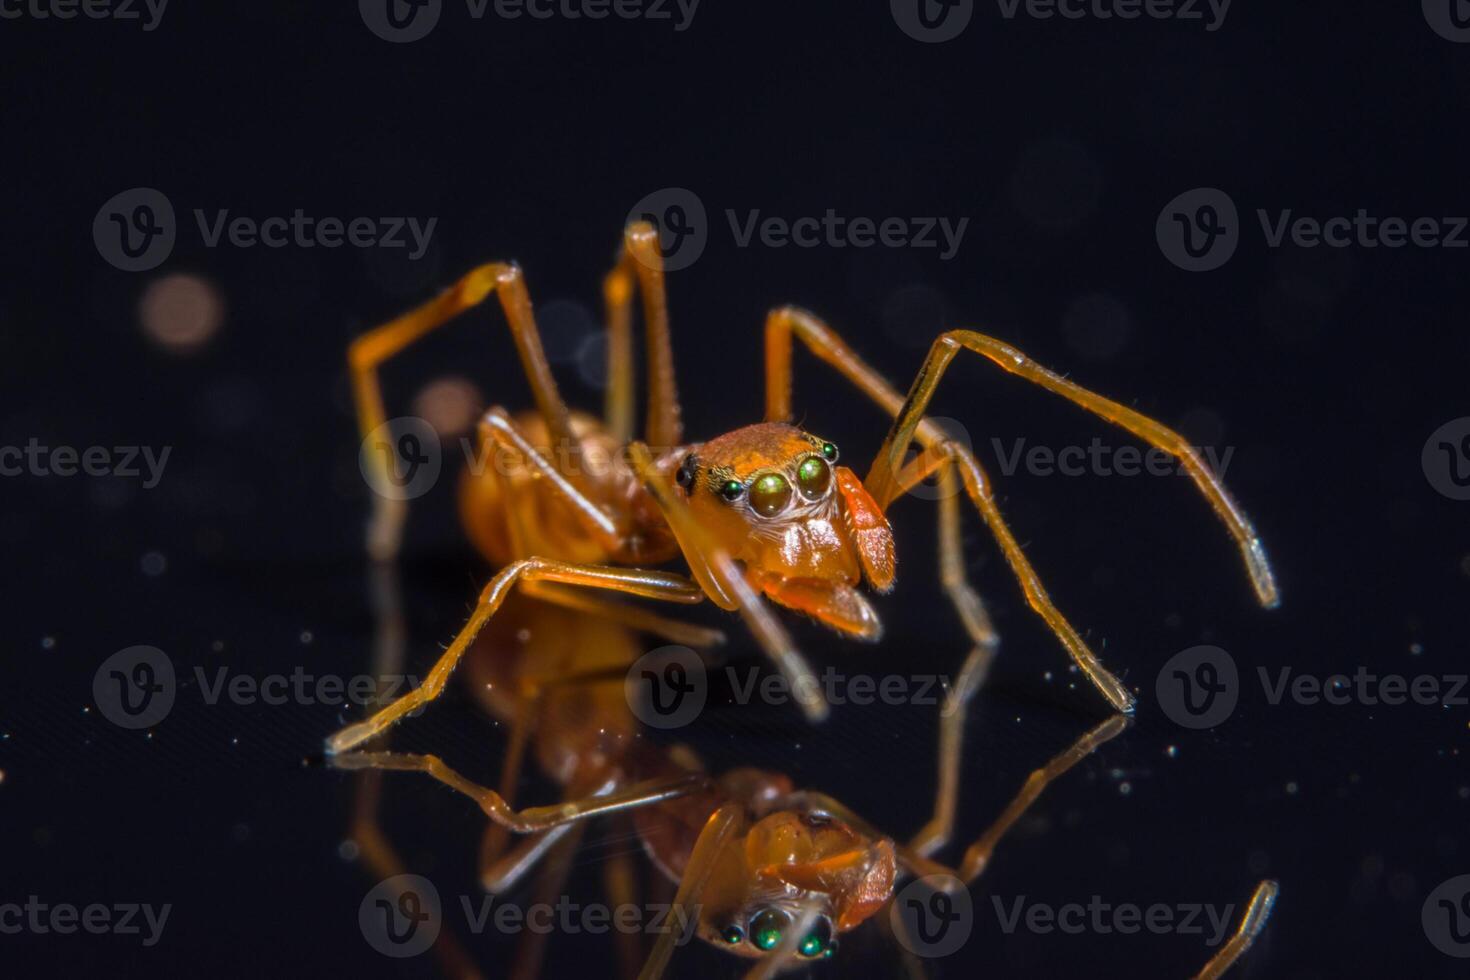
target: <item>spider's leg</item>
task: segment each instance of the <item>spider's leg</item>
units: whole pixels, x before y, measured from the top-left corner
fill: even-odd
[[[982,873],[997,842],[1037,799],[1048,785],[1102,745],[1122,732],[1132,721],[1125,716],[1113,715],[1087,732],[1065,750],[1029,776],[1022,789],[996,820],[966,852],[959,866],[952,868],[931,859],[908,846],[897,846],[895,850],[900,863],[914,875],[947,875],[969,885]],[[823,793],[806,791],[796,794],[800,799],[833,815],[868,836],[875,838],[886,836],[841,802]]]
[[[987,476],[968,448],[956,442],[947,440],[923,451],[899,476],[898,489],[905,491],[934,473],[951,474],[957,473],[965,491],[991,531],[1020,585],[1029,605],[1047,624],[1062,642],[1079,668],[1118,711],[1127,712],[1132,710],[1133,697],[1124,684],[1105,668],[1080,635],[1055,605],[1000,512]]]
[[[693,932],[698,918],[701,898],[720,852],[734,832],[740,815],[740,805],[731,803],[721,807],[711,815],[699,834],[686,865],[673,902],[674,908],[639,975],[641,980],[658,980],[663,974],[672,955],[674,946]]]
[[[539,906],[547,907],[555,905],[563,891],[586,828],[586,823],[565,824],[565,836],[556,837],[545,857],[531,896],[532,907]],[[507,974],[508,980],[535,980],[544,974],[545,950],[549,929],[527,929],[516,949]]]
[[[747,626],[785,678],[794,697],[810,722],[821,722],[827,717],[829,710],[815,674],[771,609],[755,591],[733,559],[700,527],[664,477],[656,468],[648,447],[639,441],[629,445],[629,458],[635,472],[653,497],[669,525],[694,576],[705,595],[722,608],[740,613]]]
[[[1274,880],[1264,880],[1257,885],[1236,932],[1220,951],[1213,956],[1196,976],[1195,980],[1215,980],[1226,972],[1250,947],[1265,926],[1279,893],[1279,886]]]
[[[1263,545],[1250,521],[1213,472],[1180,434],[1124,405],[1090,391],[1035,363],[1020,351],[996,339],[968,330],[952,330],[941,335],[934,343],[886,437],[866,481],[869,490],[882,507],[898,496],[896,477],[915,433],[925,446],[934,444],[919,429],[928,405],[947,367],[959,351],[967,349],[982,355],[1005,370],[1064,397],[1178,459],[1184,469],[1230,531],[1240,549],[1258,599],[1264,607],[1273,607],[1279,603],[1278,590]]]
[[[1127,728],[1132,721],[1126,715],[1113,715],[1084,734],[1067,749],[1030,774],[1022,788],[1001,814],[966,851],[955,875],[967,884],[973,882],[984,870],[999,840],[1034,803],[1052,782]]]
[[[575,446],[568,411],[559,394],[535,324],[530,297],[521,270],[513,264],[493,263],[475,268],[437,298],[357,338],[349,347],[348,358],[360,434],[365,439],[387,420],[378,374],[379,366],[411,344],[486,299],[493,291],[499,298],[539,410],[556,445]],[[388,560],[398,555],[407,502],[374,494],[374,510],[368,533],[368,548],[375,559]],[[379,470],[378,477],[387,481],[389,458],[372,452],[368,457]]]
[[[689,604],[702,601],[705,595],[695,584],[682,576],[665,572],[572,563],[535,557],[515,561],[503,568],[484,589],[470,618],[425,678],[422,685],[380,709],[366,720],[348,726],[329,738],[326,746],[329,754],[346,752],[386,730],[404,716],[438,697],[445,687],[450,676],[475,638],[498,609],[511,589],[521,582],[540,580],[625,593],[642,597]]]
[[[433,754],[386,752],[355,752],[335,755],[330,760],[334,767],[347,770],[374,769],[388,771],[421,772],[476,802],[486,816],[517,833],[533,834],[604,815],[655,804],[698,791],[708,783],[701,773],[649,780],[625,786],[615,786],[609,791],[550,805],[513,810],[496,791],[470,781]]]
[[[606,428],[621,445],[632,439],[634,422],[632,332],[631,322],[634,287],[641,291],[645,324],[648,388],[645,441],[663,451],[677,445],[681,439],[680,409],[675,383],[662,256],[657,232],[649,222],[638,221],[628,224],[617,262],[604,281],[604,296],[608,321],[608,383],[606,399]]]

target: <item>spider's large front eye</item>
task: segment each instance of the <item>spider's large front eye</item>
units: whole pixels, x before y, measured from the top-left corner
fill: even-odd
[[[769,908],[758,913],[750,920],[749,935],[753,944],[760,950],[767,951],[775,948],[781,941],[783,933],[789,922],[789,917],[779,909]]]
[[[802,940],[798,949],[803,957],[816,957],[828,954],[835,945],[832,940],[832,931],[830,922],[824,917],[818,919],[812,929]]]
[[[781,475],[772,473],[760,476],[753,484],[750,491],[750,503],[757,513],[767,517],[773,516],[783,510],[791,498],[792,492],[790,484]]]
[[[831,478],[830,468],[823,459],[813,456],[802,461],[797,470],[797,482],[804,496],[813,499],[820,497],[827,491]]]

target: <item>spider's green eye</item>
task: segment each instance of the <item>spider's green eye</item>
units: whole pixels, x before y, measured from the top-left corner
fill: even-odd
[[[821,448],[822,456],[829,462],[835,462],[838,457],[838,448],[833,444],[829,442],[824,442]]]
[[[816,498],[825,493],[830,483],[831,473],[829,466],[820,458],[812,456],[807,458],[800,463],[797,470],[797,478],[798,484],[803,494],[809,498]]]
[[[751,919],[749,931],[754,945],[765,952],[776,947],[781,941],[783,931],[789,921],[787,916],[778,909],[765,909]]]
[[[739,926],[731,925],[723,929],[721,933],[722,938],[727,944],[736,945],[742,942],[744,938],[744,932]]]
[[[826,955],[833,946],[831,926],[827,919],[823,918],[817,920],[811,932],[800,942],[799,950],[802,956],[811,957]]]
[[[725,482],[722,486],[720,492],[723,497],[728,501],[733,501],[739,498],[744,490],[744,486],[737,480],[732,479]]]
[[[806,939],[801,940],[801,956],[824,956],[837,944],[832,942],[832,924],[825,918],[819,918],[815,926],[811,927],[811,932],[807,934]]]
[[[751,506],[762,516],[770,517],[782,511],[791,498],[791,485],[779,474],[770,473],[760,476],[753,484],[750,493]]]

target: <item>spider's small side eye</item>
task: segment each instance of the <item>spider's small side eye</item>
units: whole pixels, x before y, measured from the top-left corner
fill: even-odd
[[[676,473],[675,478],[677,485],[687,492],[693,485],[698,467],[698,460],[692,453],[684,457]]]
[[[724,928],[721,933],[722,938],[728,945],[736,945],[740,943],[744,940],[744,932],[739,926],[731,925]]]
[[[821,448],[822,456],[829,462],[836,462],[839,455],[838,447],[834,444],[829,442],[824,442]]]
[[[721,487],[720,494],[728,501],[734,501],[740,498],[744,491],[744,485],[737,480],[727,480]]]

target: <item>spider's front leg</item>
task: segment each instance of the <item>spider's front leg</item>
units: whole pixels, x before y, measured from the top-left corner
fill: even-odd
[[[977,351],[1005,369],[1065,397],[1176,457],[1237,540],[1259,601],[1270,608],[1280,601],[1274,577],[1255,529],[1215,475],[1180,434],[1120,404],[1089,391],[1036,364],[1012,347],[973,331],[948,331],[936,341],[905,399],[860,357],[824,322],[804,310],[788,307],[771,312],[766,327],[767,420],[783,420],[790,417],[792,336],[799,337],[817,357],[836,369],[895,419],[864,483],[883,510],[914,485],[937,472],[943,481],[958,478],[1000,544],[1031,605],[1061,639],[1078,665],[1118,711],[1130,711],[1134,700],[1125,687],[1105,669],[1052,602],[999,513],[989,481],[972,452],[951,442],[941,428],[923,416],[945,369],[960,349]],[[957,539],[957,525],[946,526],[941,513],[941,577],[978,645],[983,646],[972,623],[979,599],[968,599],[962,568],[949,568],[942,549]],[[914,438],[927,453],[905,466],[904,458]]]
[[[1252,523],[1220,481],[1183,436],[1153,419],[1076,384],[1039,365],[1010,345],[971,330],[950,330],[935,341],[885,439],[865,483],[882,507],[900,494],[895,481],[911,442],[916,433],[927,447],[934,444],[920,430],[927,407],[947,367],[961,349],[979,353],[1003,369],[1062,396],[1178,459],[1181,465],[1236,540],[1259,601],[1267,609],[1279,605],[1279,592],[1263,545]]]
[[[470,618],[419,687],[382,708],[366,720],[345,727],[327,740],[327,752],[334,755],[348,751],[388,729],[401,718],[438,697],[445,687],[452,673],[476,637],[499,608],[512,588],[523,582],[545,581],[625,593],[646,598],[691,604],[703,601],[705,595],[694,583],[680,575],[658,571],[578,564],[541,558],[528,558],[514,561],[501,570],[484,589]]]

